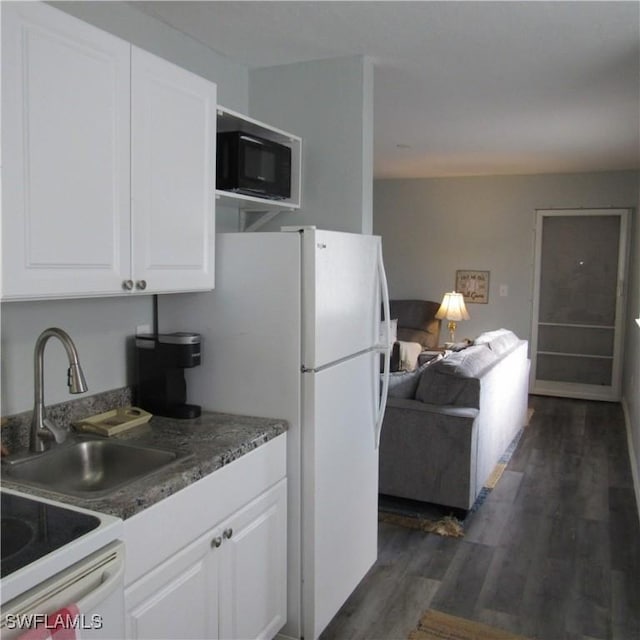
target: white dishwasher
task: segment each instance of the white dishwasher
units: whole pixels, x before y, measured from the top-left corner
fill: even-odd
[[[122,523],[119,519],[2,489],[2,603],[0,619],[0,635],[3,640],[24,636],[25,640],[50,638],[115,639],[121,640],[124,636],[124,546],[121,541]]]

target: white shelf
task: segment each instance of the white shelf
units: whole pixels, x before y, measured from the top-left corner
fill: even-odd
[[[245,194],[216,189],[215,195],[220,204],[228,206],[236,206],[243,210],[248,211],[295,210],[299,208],[299,204],[292,203],[290,200],[277,200],[261,198]]]
[[[288,132],[278,129],[267,124],[225,108],[218,105],[217,110],[217,132],[240,131],[259,136],[291,148],[291,197],[283,200],[273,200],[216,189],[216,198],[221,205],[238,207],[238,211],[268,215],[269,219],[278,213],[296,210],[301,207],[302,139]]]

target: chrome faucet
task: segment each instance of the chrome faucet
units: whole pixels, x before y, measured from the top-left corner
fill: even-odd
[[[41,452],[46,449],[45,442],[53,440],[57,443],[64,442],[68,435],[68,431],[56,425],[45,416],[44,395],[44,377],[43,370],[44,348],[49,337],[57,337],[62,343],[68,356],[69,366],[67,383],[71,394],[87,392],[87,387],[83,372],[79,362],[76,348],[70,336],[61,329],[52,327],[45,330],[41,333],[36,342],[34,356],[34,392],[35,400],[30,435],[30,451],[35,452]]]

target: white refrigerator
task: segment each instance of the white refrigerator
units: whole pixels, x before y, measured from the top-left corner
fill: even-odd
[[[210,293],[160,297],[159,320],[162,330],[189,330],[203,334],[203,355],[201,367],[186,371],[189,400],[211,410],[288,419],[288,614],[282,637],[316,639],[372,565],[377,555],[378,444],[386,398],[389,357],[389,322],[381,324],[381,306],[388,320],[388,296],[379,237],[304,228],[276,232],[218,234],[216,249],[216,289]],[[381,353],[385,371],[381,377]]]

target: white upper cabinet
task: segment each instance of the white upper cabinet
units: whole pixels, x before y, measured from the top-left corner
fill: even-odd
[[[2,174],[2,300],[75,297],[213,289],[216,85],[151,55],[137,50],[128,43],[49,6],[36,2],[2,4]]]
[[[132,255],[134,285],[152,292],[203,289],[212,289],[214,282],[214,239],[216,111],[216,85],[135,47],[132,51]]]

